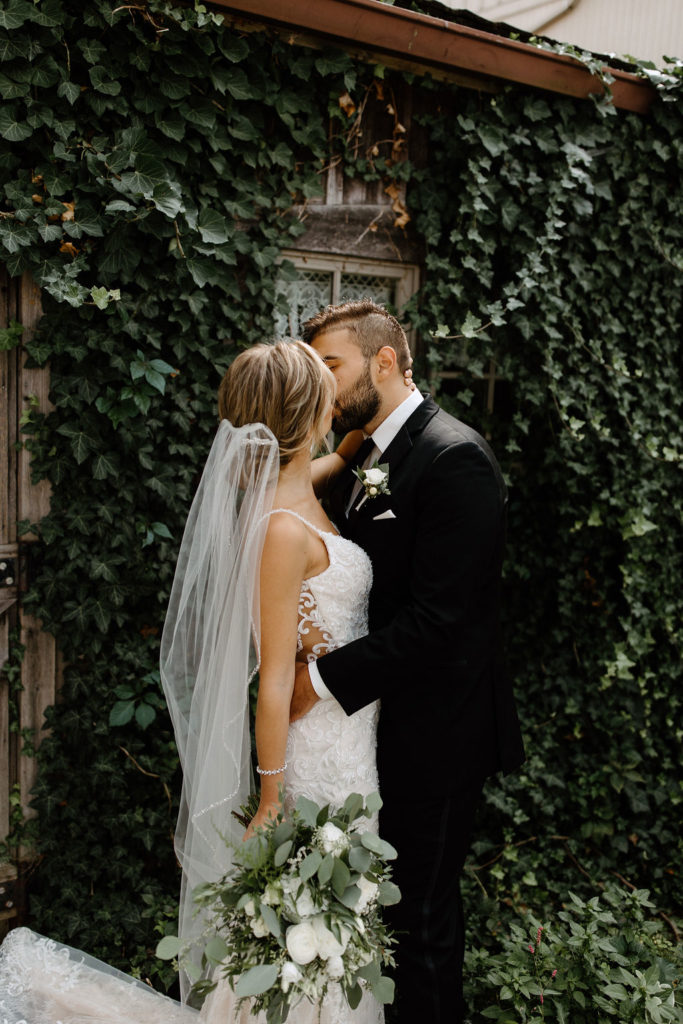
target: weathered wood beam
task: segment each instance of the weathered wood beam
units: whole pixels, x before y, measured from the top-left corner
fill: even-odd
[[[263,23],[311,33],[345,49],[362,47],[392,59],[408,60],[428,71],[432,69],[459,71],[490,85],[492,79],[514,82],[580,98],[604,94],[603,83],[578,60],[505,37],[387,5],[375,0],[210,0],[209,6],[231,14],[251,17]],[[613,68],[607,68],[614,78],[611,88],[615,107],[643,114],[647,112],[656,94],[653,85],[636,75]]]

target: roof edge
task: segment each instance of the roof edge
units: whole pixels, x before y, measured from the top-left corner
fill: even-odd
[[[384,4],[378,0],[209,0],[209,6],[222,12],[255,19],[263,23],[304,31],[338,45],[350,44],[395,58],[407,59],[425,69],[460,70],[489,81],[493,78],[530,86],[578,98],[605,94],[602,81],[577,60],[525,43],[435,17]],[[642,114],[647,112],[656,95],[656,90],[648,81],[628,72],[605,65],[614,80],[611,85],[613,103],[618,108]]]

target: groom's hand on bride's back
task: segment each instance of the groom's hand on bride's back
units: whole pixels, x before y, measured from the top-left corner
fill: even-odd
[[[305,716],[313,707],[319,699],[311,683],[307,663],[297,662],[295,666],[295,682],[290,707],[290,723]]]

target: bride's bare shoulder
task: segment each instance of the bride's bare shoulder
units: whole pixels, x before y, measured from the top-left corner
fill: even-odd
[[[270,515],[265,537],[262,560],[263,565],[271,569],[278,569],[286,574],[290,570],[297,572],[305,567],[308,559],[308,549],[309,531],[303,522],[294,514],[287,514],[287,510],[277,510]]]

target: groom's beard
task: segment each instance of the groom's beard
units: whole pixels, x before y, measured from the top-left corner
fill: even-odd
[[[380,408],[381,400],[379,393],[372,381],[368,364],[365,369],[347,390],[337,395],[335,410],[332,426],[335,433],[344,434],[351,430],[360,429],[374,419]]]

